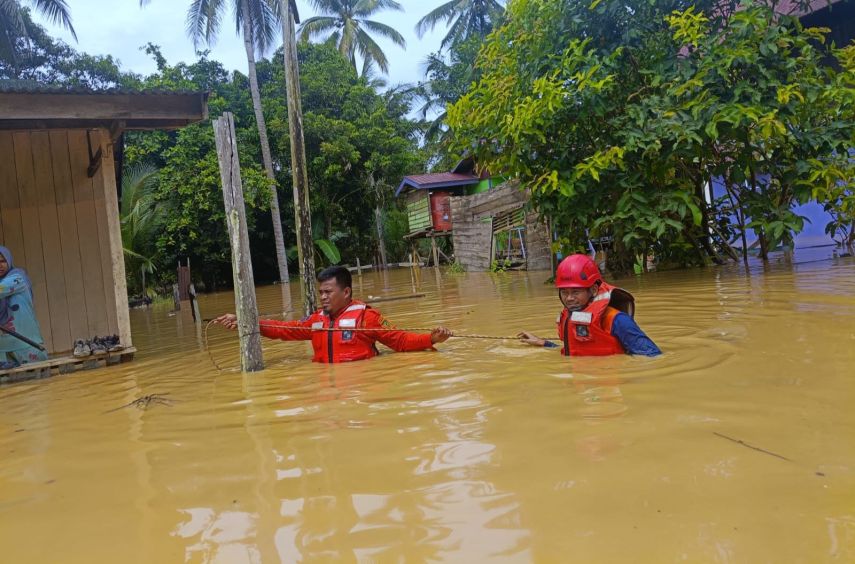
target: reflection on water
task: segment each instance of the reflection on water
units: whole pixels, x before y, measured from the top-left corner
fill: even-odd
[[[566,360],[556,352],[505,341],[451,339],[436,353],[385,354],[371,361],[335,366],[311,364],[309,344],[265,341],[266,371],[252,375],[239,374],[235,334],[214,327],[208,336],[213,358],[226,369],[218,373],[204,348],[204,335],[185,311],[171,317],[165,308],[131,312],[138,360],[126,365],[0,388],[0,538],[5,562],[103,562],[486,561],[855,561],[855,444],[852,440],[855,348],[855,262],[839,261],[762,268],[746,275],[736,268],[663,273],[619,281],[638,297],[640,324],[667,354],[657,358],[609,357]],[[447,325],[460,333],[510,335],[524,328],[552,338],[559,304],[543,273],[439,275],[428,269],[365,275],[354,282],[357,296],[385,296],[424,292],[426,297],[377,304],[400,327]],[[259,289],[259,308],[270,315],[289,310],[300,300],[297,285]],[[209,317],[233,309],[231,294],[203,297],[202,316]],[[115,409],[147,394],[167,394],[172,403]],[[748,444],[785,457],[788,461],[751,448]]]

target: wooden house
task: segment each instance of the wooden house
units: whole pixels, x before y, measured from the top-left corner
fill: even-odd
[[[36,313],[52,367],[73,361],[70,354],[75,340],[117,334],[127,354],[133,352],[119,214],[122,133],[128,130],[175,129],[207,118],[207,93],[132,92],[118,91],[101,92],[57,90],[0,84],[0,242],[12,251],[15,265],[24,268],[31,279]]]
[[[548,225],[538,214],[527,208],[530,193],[521,189],[517,181],[507,181],[486,191],[452,199],[451,204],[454,228],[453,239],[455,260],[466,270],[475,271],[489,270],[495,265],[502,269],[549,270],[553,268],[553,255],[551,249],[551,235]]]
[[[463,159],[451,172],[405,176],[395,192],[396,197],[402,197],[406,199],[409,227],[407,238],[427,237],[450,234],[453,228],[452,219],[450,215],[450,198],[486,191],[493,185],[488,173],[476,174],[473,158]]]
[[[451,237],[454,250],[454,260],[467,270],[490,270],[494,261],[504,267],[538,270],[551,268],[552,259],[550,234],[546,225],[536,214],[525,209],[529,194],[519,189],[519,184],[492,177],[485,171],[477,173],[474,158],[462,159],[451,172],[406,176],[397,189],[396,196],[406,198],[409,229],[406,238],[412,241],[422,238],[431,238],[434,265],[439,264],[436,237]]]
[[[451,213],[451,202],[452,198],[488,190],[492,185],[492,181],[487,173],[477,174],[473,158],[468,158],[463,160],[450,172],[405,176],[395,192],[396,197],[405,198],[406,203],[409,229],[405,238],[411,242],[415,251],[415,241],[428,237],[431,241],[434,264],[438,264],[439,253],[436,243],[436,237],[450,237],[454,229]]]

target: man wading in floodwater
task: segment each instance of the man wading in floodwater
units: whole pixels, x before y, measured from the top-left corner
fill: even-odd
[[[562,347],[562,356],[598,356],[624,353],[651,356],[660,355],[661,351],[634,321],[634,298],[628,292],[605,283],[596,264],[587,255],[575,254],[563,259],[556,272],[555,285],[559,292],[559,298],[565,307],[558,319],[558,335],[563,344],[559,345],[540,338],[528,332],[522,332],[517,335],[521,341],[535,346]]]
[[[297,321],[281,321],[263,320],[260,324],[260,332],[263,336],[287,341],[298,340],[311,340],[314,352],[313,361],[327,363],[368,359],[379,354],[374,343],[378,341],[397,352],[432,350],[434,344],[446,341],[451,335],[451,331],[443,327],[437,327],[430,333],[421,334],[397,330],[376,310],[362,302],[352,299],[352,276],[346,268],[334,265],[320,272],[317,277],[322,308],[303,320]],[[237,319],[235,314],[224,314],[213,321],[233,330],[237,327]]]

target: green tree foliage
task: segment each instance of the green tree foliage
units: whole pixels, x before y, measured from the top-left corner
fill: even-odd
[[[136,287],[134,276],[136,272],[141,273],[139,291],[145,294],[145,273],[152,274],[155,268],[154,262],[155,246],[157,231],[162,223],[155,192],[158,169],[150,164],[140,164],[123,169],[121,180],[122,194],[120,204],[120,214],[122,242],[128,276],[130,280],[129,288],[132,292]]]
[[[458,101],[479,77],[475,64],[476,57],[484,40],[483,36],[473,36],[450,47],[447,54],[440,52],[430,54],[424,62],[424,67],[426,78],[414,91],[422,102],[419,112],[424,119],[430,118],[424,135],[426,143],[436,147],[438,153],[443,154],[447,139],[448,129],[446,124],[447,116],[446,107]]]
[[[111,56],[96,56],[79,53],[64,43],[51,38],[42,27],[32,22],[29,11],[24,8],[19,14],[27,31],[26,35],[11,39],[8,50],[0,49],[0,79],[13,81],[24,85],[36,83],[58,86],[81,87],[100,89],[134,84],[137,77],[130,73],[124,73],[119,69],[117,61]]]
[[[284,242],[284,236],[280,219],[278,191],[274,183],[275,179],[266,126],[264,118],[256,67],[256,52],[262,55],[269,50],[280,26],[281,2],[274,2],[270,0],[235,0],[231,3],[220,0],[193,0],[187,15],[187,30],[195,45],[204,40],[209,46],[216,41],[223,12],[232,4],[236,28],[242,37],[247,58],[249,86],[257,125],[264,169],[272,184],[269,204],[280,276],[280,281],[287,282],[289,278]]]
[[[752,227],[760,239],[763,253],[802,228],[802,220],[791,211],[796,203],[814,200],[843,211],[843,223],[852,205],[850,149],[853,145],[852,48],[830,49],[823,44],[823,31],[803,29],[797,19],[775,14],[765,6],[751,4],[738,11],[664,1],[631,3],[603,0],[587,5],[556,0],[515,0],[508,5],[506,24],[492,34],[479,55],[480,82],[448,111],[457,150],[475,152],[481,164],[518,178],[532,191],[535,205],[552,220],[564,252],[582,248],[589,237],[611,237],[613,268],[630,269],[636,255],[655,250],[661,259],[686,264],[734,258],[733,237]],[[720,179],[727,191],[727,199],[708,205],[704,193],[712,179]],[[821,66],[822,57],[831,57],[835,66]]]
[[[20,52],[23,44],[28,43],[32,36],[39,32],[41,28],[32,22],[27,6],[20,0],[0,0],[0,59],[14,61]],[[76,41],[77,37],[72,24],[68,6],[66,0],[27,0],[26,4],[32,6],[50,21],[61,25],[70,31]]]
[[[376,238],[372,236],[372,211],[377,204],[387,207],[396,206],[391,194],[403,175],[424,168],[424,158],[418,147],[418,125],[405,117],[410,112],[410,96],[395,91],[380,96],[331,46],[303,44],[299,54],[308,174],[312,193],[313,227],[321,227],[315,238],[330,239],[336,231],[345,233],[336,243],[344,249],[344,258],[359,256],[366,258],[373,255]],[[271,137],[278,145],[272,150],[280,155],[280,162],[286,162],[289,154],[286,107],[280,102],[285,76],[277,64],[259,65],[259,72],[271,80],[263,89],[264,100],[271,100],[267,108]],[[286,174],[279,180],[290,184],[290,175]]]
[[[401,5],[394,0],[311,0],[311,4],[325,15],[310,17],[302,23],[299,30],[300,36],[305,42],[316,36],[324,36],[332,43],[336,45],[340,53],[350,61],[355,69],[357,64],[357,54],[362,59],[365,69],[375,62],[383,73],[388,73],[388,61],[384,52],[371,36],[372,33],[388,39],[403,48],[406,44],[402,35],[392,27],[377,21],[368,19],[380,11],[386,9],[401,11]]]
[[[320,255],[328,262],[355,262],[357,255],[364,260],[372,256],[376,243],[373,209],[377,201],[393,209],[398,203],[390,196],[403,174],[423,169],[423,159],[417,144],[418,125],[406,117],[411,107],[405,96],[379,95],[332,46],[303,44],[300,53],[302,102],[315,235]],[[176,257],[190,257],[194,272],[209,288],[230,283],[230,264],[217,159],[210,121],[172,132],[150,132],[129,134],[125,152],[128,163],[147,162],[161,167],[158,183],[158,200],[164,204],[165,221],[157,238],[158,276],[171,276]],[[227,74],[219,63],[209,60],[203,55],[196,63],[170,66],[164,60],[155,74],[145,79],[143,87],[210,90],[209,113],[216,116],[226,110],[234,112],[248,209],[247,214],[256,279],[262,282],[276,279],[276,266],[270,215],[267,211],[268,184],[263,173],[258,135],[246,77],[239,73]],[[257,67],[277,184],[291,190],[290,149],[281,52],[258,62]],[[287,233],[293,233],[293,203],[284,200],[281,213]],[[150,45],[151,54],[157,59],[158,49]]]
[[[471,37],[485,37],[501,19],[504,9],[503,4],[495,0],[450,0],[434,9],[419,20],[415,29],[420,39],[429,30],[433,30],[439,22],[444,20],[450,28],[441,44],[441,49],[448,47],[453,47]]]

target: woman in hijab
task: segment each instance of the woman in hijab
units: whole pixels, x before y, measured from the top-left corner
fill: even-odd
[[[33,341],[42,344],[43,340],[33,306],[32,287],[29,279],[22,269],[14,267],[11,253],[8,248],[0,245],[0,326],[13,331]],[[21,364],[46,360],[46,353],[5,332],[0,332],[0,369],[13,367]]]

